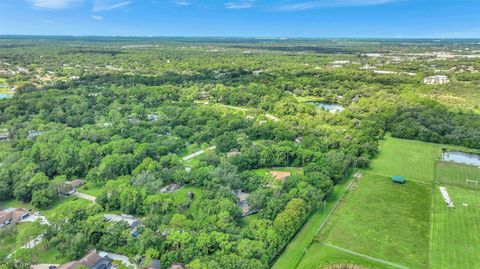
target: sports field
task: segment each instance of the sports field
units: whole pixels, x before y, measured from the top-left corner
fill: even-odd
[[[435,269],[453,268],[462,269],[480,268],[480,191],[452,186],[441,185],[445,186],[454,204],[455,208],[450,208],[446,206],[437,185],[434,190],[433,197],[434,202],[432,228],[430,268]]]
[[[357,268],[381,269],[385,269],[396,268],[384,264],[379,262],[373,261],[360,257],[326,246],[318,242],[314,242],[308,249],[305,255],[309,259],[302,259],[296,268],[309,269],[315,269],[322,268],[331,264],[341,264],[346,265],[353,264],[361,266]]]
[[[330,265],[357,265],[361,268],[480,268],[480,256],[479,252],[480,240],[480,192],[473,187],[465,188],[465,178],[476,177],[480,172],[480,168],[439,161],[443,145],[412,141],[388,137],[382,142],[380,154],[373,160],[370,168],[363,171],[364,177],[357,181],[355,187],[350,190],[319,233],[315,242],[311,244],[295,268],[318,269]],[[454,209],[447,207],[438,189],[438,183],[446,187],[455,205]],[[407,181],[404,185],[393,184],[389,178],[394,175],[400,175],[405,177]]]
[[[367,172],[359,182],[357,187],[353,189],[345,199],[341,206],[330,219],[325,227],[318,236],[319,241],[347,249],[356,252],[411,268],[425,268],[428,260],[428,242],[430,211],[430,185],[424,183],[411,181],[403,185],[392,183],[389,177]]]
[[[440,158],[441,154],[441,145],[435,144],[387,137],[382,143],[380,152],[376,158],[372,161],[370,171],[386,176],[401,175],[408,179],[426,182],[432,182],[434,170],[434,166],[437,158]]]
[[[435,180],[436,180],[443,184],[447,184],[461,187],[473,189],[480,190],[480,168],[475,166],[466,165],[453,163],[451,162],[440,161],[436,163]],[[475,183],[476,180],[479,183]],[[469,181],[465,180],[468,179]]]

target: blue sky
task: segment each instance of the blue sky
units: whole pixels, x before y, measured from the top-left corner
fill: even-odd
[[[463,38],[480,37],[480,0],[296,0],[226,0],[45,0],[0,0],[0,34],[45,35],[111,35],[136,36],[217,36],[280,37],[376,37]]]

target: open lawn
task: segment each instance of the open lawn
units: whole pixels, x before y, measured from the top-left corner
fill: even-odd
[[[455,162],[438,161],[436,164],[435,176],[435,180],[440,182],[444,184],[454,185],[456,186],[480,190],[480,168],[475,166],[466,165],[454,163]],[[472,182],[467,182],[466,179],[479,181],[477,184]]]
[[[56,211],[61,207],[66,208],[77,205],[82,206],[80,207],[86,206],[92,203],[90,201],[79,198],[72,196],[68,196],[64,198],[55,202],[51,207],[45,210],[40,210],[45,216],[48,219],[55,215]]]
[[[442,185],[446,188],[455,206],[454,208],[447,207],[440,193],[438,186],[435,187],[433,195],[434,204],[433,213],[431,254],[430,261],[430,268],[435,269],[453,268],[460,269],[465,269],[480,268],[480,191],[451,186]],[[464,203],[468,206],[463,205]]]
[[[329,265],[355,265],[360,266],[357,268],[385,269],[396,268],[374,261],[370,260],[326,246],[318,242],[314,242],[308,249],[305,254],[305,258],[298,264],[297,268],[308,269],[317,269],[322,268]]]
[[[91,182],[87,182],[84,186],[80,187],[77,191],[83,193],[96,197],[99,196],[103,189],[103,186],[101,185],[96,185],[96,184]]]
[[[174,201],[180,202],[188,199],[186,194],[190,191],[194,193],[194,198],[190,206],[185,212],[185,213],[189,213],[194,214],[197,212],[199,203],[202,195],[202,191],[199,187],[189,186],[185,186],[181,188],[172,193],[164,193],[159,195],[163,195],[167,197],[172,197]]]
[[[407,182],[410,179],[426,182],[432,182],[434,169],[434,166],[436,159],[441,157],[441,145],[417,141],[407,140],[389,137],[388,137],[381,143],[381,150],[377,157],[372,161],[370,171],[387,176],[400,175],[406,177]]]
[[[297,174],[299,175],[303,175],[303,168],[299,167],[275,167],[273,168],[262,168],[251,170],[253,171],[258,175],[263,176],[267,175],[270,171],[289,172],[293,175]]]
[[[386,260],[393,263],[413,268],[425,268],[427,264],[428,254],[430,207],[431,203],[430,196],[430,185],[418,182],[410,181],[403,185],[392,183],[390,178],[372,173],[365,173],[363,178],[359,180],[358,184],[345,198],[340,206],[327,223],[325,227],[318,236],[319,241],[345,248],[369,256]]]
[[[68,262],[69,260],[65,258],[59,257],[59,252],[56,247],[52,246],[47,250],[43,249],[43,244],[42,244],[37,247],[38,255],[38,263],[41,264],[60,264]]]
[[[250,223],[254,220],[258,219],[258,214],[254,214],[244,217],[242,217],[239,221],[239,223],[240,227],[245,228],[247,228]]]
[[[0,260],[3,260],[5,257],[16,249],[22,246],[24,242],[19,242],[17,237],[20,232],[33,224],[29,222],[23,222],[25,223],[12,224],[6,227],[0,229]]]

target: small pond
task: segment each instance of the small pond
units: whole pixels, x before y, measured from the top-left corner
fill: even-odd
[[[443,152],[442,157],[443,160],[448,161],[464,164],[479,166],[480,166],[480,155],[462,152],[456,151],[445,151],[447,152]]]
[[[319,108],[323,110],[325,110],[331,113],[334,113],[341,112],[345,109],[343,106],[336,104],[331,103],[313,102],[308,102],[308,104],[315,105]]]
[[[13,96],[12,94],[0,93],[0,99],[9,98]]]

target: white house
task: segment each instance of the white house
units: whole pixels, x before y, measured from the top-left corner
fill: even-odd
[[[423,79],[423,83],[428,84],[445,84],[449,82],[449,80],[447,76],[443,75],[436,75],[434,76],[430,76]]]

